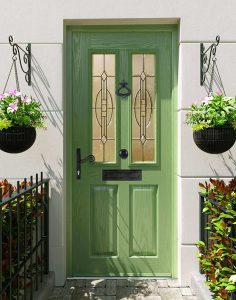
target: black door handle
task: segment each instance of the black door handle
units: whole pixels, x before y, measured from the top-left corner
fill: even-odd
[[[76,175],[77,179],[80,179],[81,177],[81,163],[88,161],[92,163],[93,161],[94,163],[95,159],[94,155],[91,154],[82,159],[81,158],[81,149],[79,148],[77,148],[76,153]]]

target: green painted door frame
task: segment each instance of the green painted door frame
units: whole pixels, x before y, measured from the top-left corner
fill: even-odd
[[[64,123],[65,133],[64,146],[64,151],[65,171],[64,176],[65,180],[64,197],[66,203],[67,213],[66,211],[67,225],[67,275],[72,276],[72,229],[72,218],[71,218],[73,209],[72,205],[73,185],[75,182],[75,174],[76,170],[75,161],[75,150],[73,145],[72,132],[73,125],[72,121],[73,107],[73,97],[72,92],[73,88],[72,83],[72,67],[73,63],[72,52],[72,36],[73,32],[79,33],[80,32],[110,32],[115,31],[124,32],[167,32],[171,33],[171,42],[172,46],[171,53],[171,62],[172,76],[171,80],[172,84],[172,106],[171,117],[173,121],[171,125],[172,127],[173,148],[170,159],[173,164],[172,167],[172,179],[169,185],[172,189],[172,241],[172,276],[176,278],[177,272],[177,217],[176,213],[177,209],[177,184],[176,167],[177,161],[176,157],[177,153],[177,128],[176,124],[177,116],[177,75],[178,53],[178,34],[176,26],[158,25],[154,26],[147,25],[139,26],[141,25],[132,26],[67,26],[65,28],[64,58],[65,72],[65,82]]]

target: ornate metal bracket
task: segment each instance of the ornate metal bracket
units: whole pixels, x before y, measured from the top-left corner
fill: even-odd
[[[131,91],[129,87],[128,88],[128,84],[124,79],[121,83],[120,81],[120,87],[117,89],[116,94],[116,95],[120,96],[124,98],[128,97],[131,93]]]
[[[16,59],[18,54],[18,57],[21,69],[25,75],[25,79],[29,86],[31,85],[31,45],[29,42],[25,50],[21,48],[18,44],[13,42],[13,37],[11,36],[9,36],[9,43],[12,47],[13,53],[13,59]],[[24,66],[23,68],[23,62],[25,66],[26,64],[27,70]]]
[[[216,53],[216,48],[218,45],[220,41],[220,35],[216,36],[216,42],[212,44],[205,50],[204,44],[202,42],[200,45],[200,84],[202,87],[205,81],[206,74],[208,71],[210,66],[211,60],[214,61]],[[209,55],[207,55],[207,52],[210,51]]]

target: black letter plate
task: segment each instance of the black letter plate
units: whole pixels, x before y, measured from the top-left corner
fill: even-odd
[[[114,181],[141,181],[142,179],[142,170],[123,170],[117,169],[119,170],[103,170],[102,175],[102,180],[105,181],[111,180]]]

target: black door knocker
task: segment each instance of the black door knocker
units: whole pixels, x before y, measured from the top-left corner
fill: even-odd
[[[129,87],[128,88],[128,84],[124,79],[121,83],[120,81],[120,86],[116,91],[116,95],[121,96],[123,98],[125,98],[131,95],[131,91]]]

